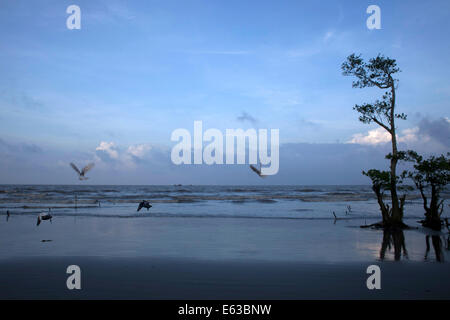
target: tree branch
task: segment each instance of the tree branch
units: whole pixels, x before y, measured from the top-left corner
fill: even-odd
[[[383,86],[383,85],[377,82],[370,79],[367,79],[369,82],[381,89],[386,89],[390,87],[392,86],[390,84],[388,85]]]
[[[392,134],[392,131],[384,124],[374,117],[371,118],[372,120],[373,121],[382,127],[386,130],[391,134]]]

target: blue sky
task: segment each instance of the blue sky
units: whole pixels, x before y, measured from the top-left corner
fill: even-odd
[[[189,1],[61,1],[13,1],[0,2],[0,152],[3,156],[0,183],[72,183],[73,174],[67,165],[69,161],[87,162],[93,159],[99,163],[90,183],[185,183],[227,183],[227,168],[180,168],[177,177],[170,174],[174,169],[165,155],[174,143],[170,141],[171,132],[178,127],[192,130],[194,120],[202,120],[204,128],[280,128],[280,142],[285,145],[279,176],[268,183],[315,183],[319,173],[305,167],[306,177],[295,179],[296,169],[288,164],[298,146],[340,146],[343,153],[348,152],[348,143],[359,144],[358,148],[383,148],[382,144],[364,138],[377,127],[359,123],[352,105],[377,99],[382,93],[375,89],[351,89],[351,78],[342,77],[340,66],[348,55],[355,52],[369,58],[381,53],[396,59],[403,72],[399,74],[398,111],[408,113],[408,120],[398,124],[400,132],[405,129],[407,147],[424,147],[424,151],[439,153],[449,150],[448,140],[438,139],[448,133],[449,102],[450,93],[449,69],[450,44],[445,38],[450,30],[449,1]],[[359,171],[346,166],[344,161],[341,169],[348,174],[340,178],[322,177],[319,183],[364,183]],[[81,7],[81,30],[68,30],[66,9],[71,3]],[[381,9],[381,30],[368,30],[366,7],[376,3]],[[379,154],[381,161],[373,162],[363,158],[358,164],[383,166],[383,154]],[[104,141],[120,154],[111,158],[111,151],[99,148]],[[237,183],[260,183],[250,174]],[[435,123],[441,124],[444,131],[429,133]],[[336,152],[325,157],[332,167]],[[243,121],[242,115],[247,115],[255,121]],[[217,169],[217,180],[209,177]],[[201,172],[208,172],[203,179]]]

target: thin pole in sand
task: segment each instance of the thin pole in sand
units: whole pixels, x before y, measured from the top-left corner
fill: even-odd
[[[334,216],[334,224],[336,224],[336,221],[339,219],[336,215],[334,211],[332,212]]]
[[[74,198],[74,205],[75,205],[74,207],[76,211],[77,209],[77,194],[75,191]],[[77,220],[77,216],[75,213],[74,218],[74,223],[75,225]]]

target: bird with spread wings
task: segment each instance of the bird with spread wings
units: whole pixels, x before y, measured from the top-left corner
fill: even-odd
[[[147,212],[152,206],[149,202],[150,201],[143,200],[141,203],[140,201],[137,211],[140,211],[143,207],[147,208]]]
[[[89,170],[93,168],[95,164],[94,163],[90,163],[87,165],[80,171],[77,166],[73,163],[70,163],[70,166],[77,172],[79,176],[79,180],[86,180],[89,178],[84,176]]]
[[[261,171],[261,165],[260,163],[259,168],[255,167],[254,165],[250,165],[250,167],[259,177],[264,178],[267,176],[265,175],[263,175]]]

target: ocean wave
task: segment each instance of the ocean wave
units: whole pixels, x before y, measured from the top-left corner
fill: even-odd
[[[277,201],[273,199],[258,199],[255,201],[262,203],[276,203]]]
[[[353,192],[328,192],[324,194],[334,196],[347,195],[357,195],[357,193]]]
[[[144,199],[156,203],[190,203],[219,201],[229,201],[236,204],[240,204],[248,202],[257,202],[264,204],[286,201],[319,202],[361,202],[374,200],[375,197],[369,186],[322,186],[318,187],[310,186],[181,186],[79,186],[32,186],[2,185],[0,192],[0,204],[19,206],[38,206],[59,205],[66,206],[75,205],[75,196],[77,196],[77,205],[95,205],[99,202],[103,205],[112,205],[138,203]],[[407,195],[407,201],[421,201],[419,193],[415,192]],[[441,196],[445,199],[450,198],[450,193],[444,191]],[[390,199],[389,194],[386,194],[386,200]]]
[[[106,204],[129,203],[136,203],[145,199],[156,203],[191,203],[209,201],[225,201],[246,202],[257,201],[263,203],[273,203],[279,201],[327,202],[355,202],[368,201],[376,198],[373,194],[344,193],[334,192],[323,194],[305,195],[293,194],[226,194],[204,195],[186,195],[180,196],[175,194],[169,195],[156,195],[152,194],[134,195],[123,195],[115,197],[100,195],[78,196],[76,201],[78,205],[87,204]],[[43,194],[33,195],[28,194],[14,197],[0,197],[0,204],[6,204],[23,203],[24,205],[35,204],[45,204],[49,203],[58,204],[75,204],[75,197],[60,197]],[[420,195],[407,195],[406,201],[420,201]],[[389,195],[385,196],[386,201],[390,199]]]
[[[295,189],[295,191],[300,192],[306,192],[304,193],[311,192],[322,192],[322,190],[320,189],[311,189],[305,188],[303,189]]]

